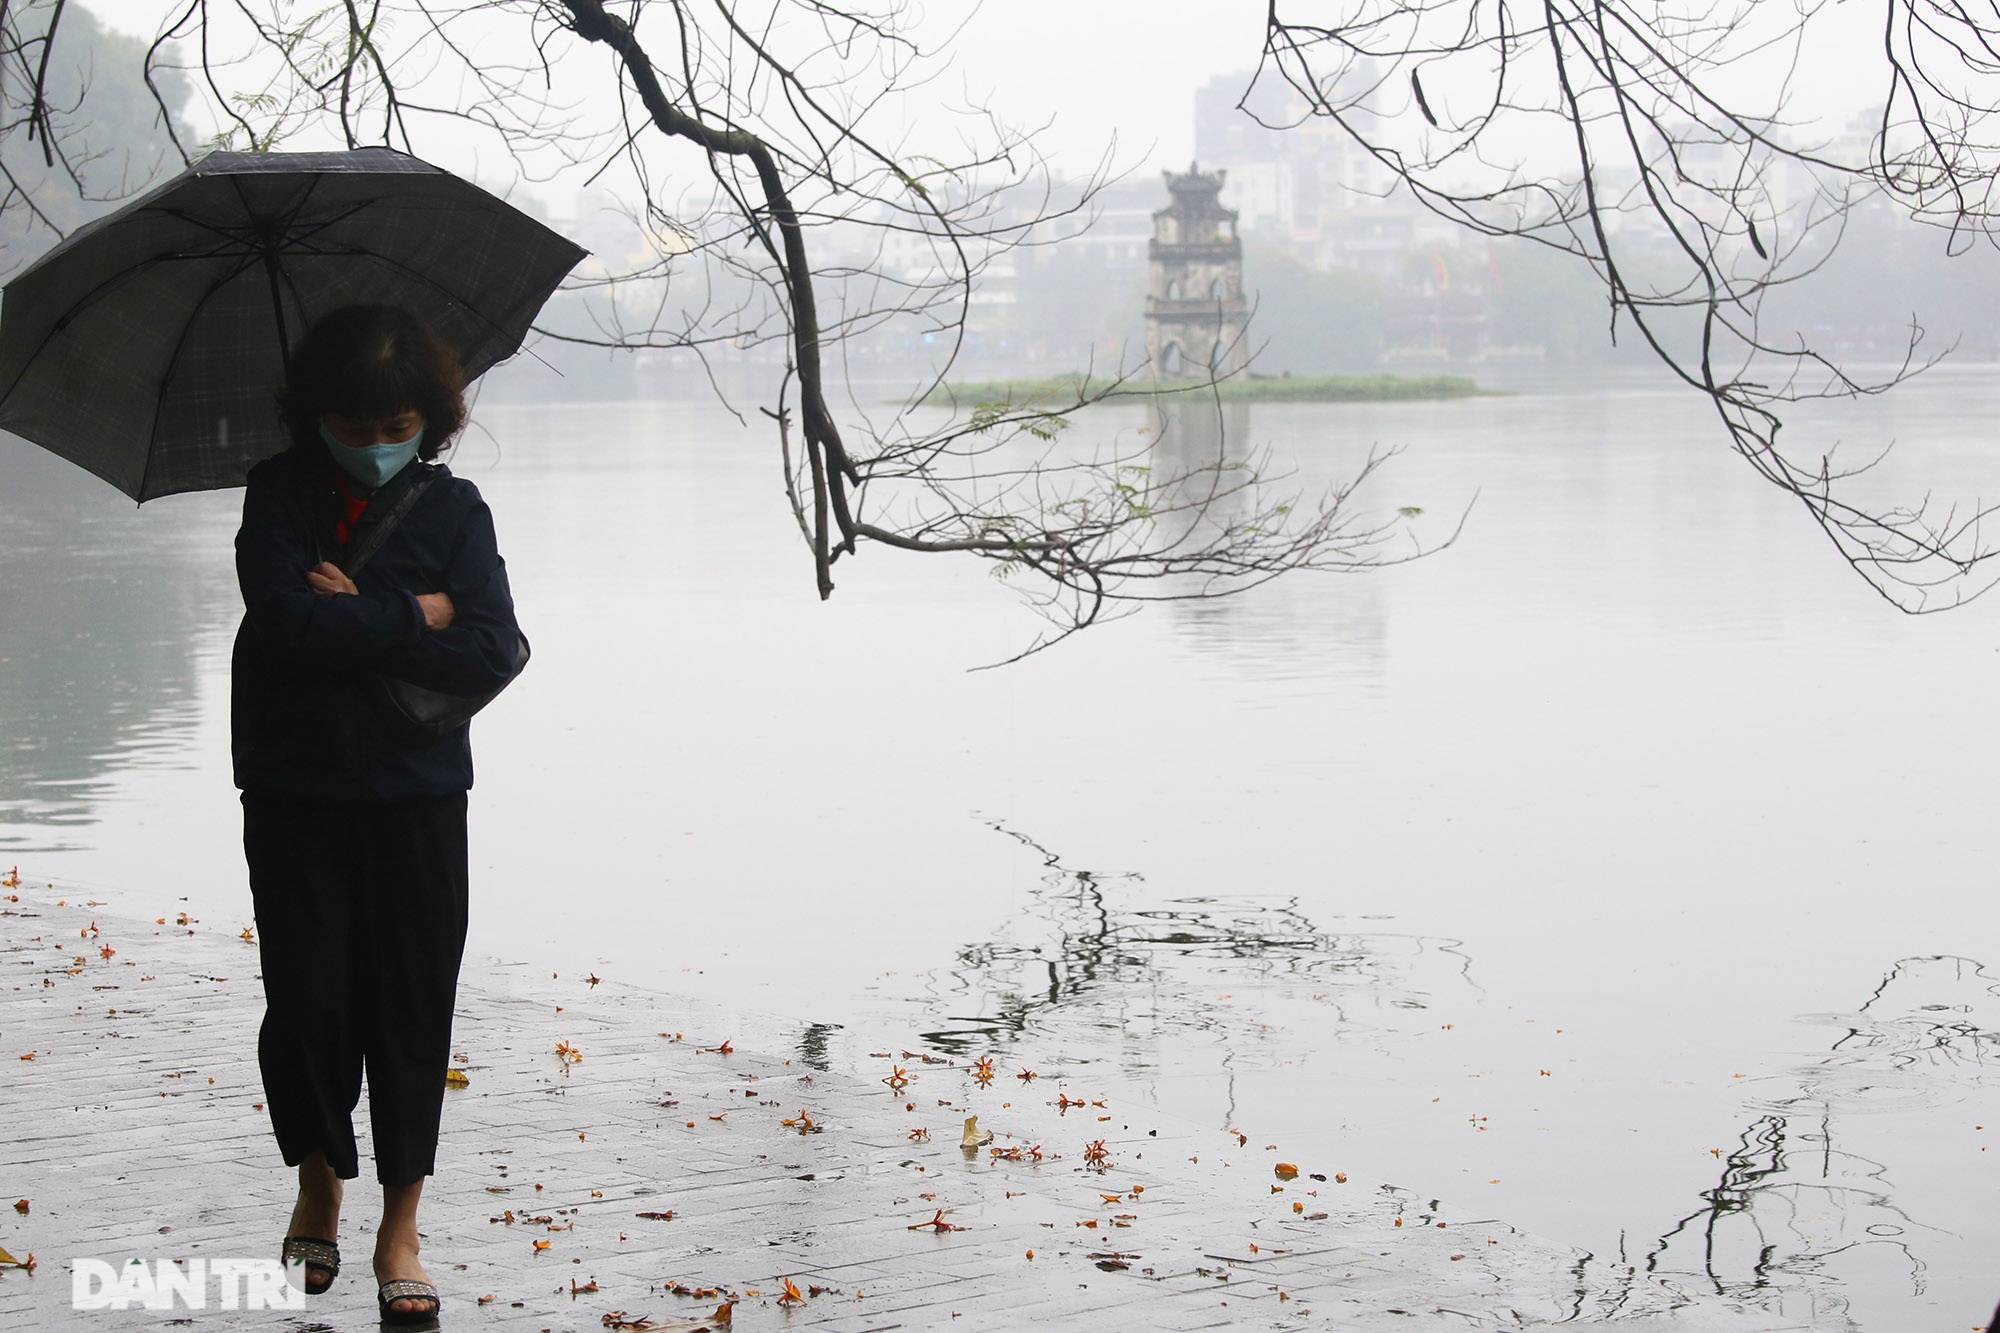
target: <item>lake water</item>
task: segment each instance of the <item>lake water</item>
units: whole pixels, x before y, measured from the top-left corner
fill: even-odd
[[[1380,509],[1420,504],[1433,541],[1473,505],[1456,547],[1378,574],[1292,577],[1238,600],[1157,607],[1001,671],[968,671],[1025,647],[1039,625],[983,567],[873,548],[837,568],[838,594],[823,605],[781,497],[773,439],[708,402],[486,406],[456,462],[494,506],[535,666],[476,726],[474,951],[648,984],[743,1008],[746,1031],[798,1032],[863,1072],[880,1049],[986,1054],[1273,1143],[1307,1168],[1398,1184],[1581,1248],[1578,1308],[1606,1309],[1632,1270],[1837,1329],[1972,1328],[1992,1309],[2000,1110],[1986,1062],[2000,1036],[1993,788],[2000,600],[1913,619],[1877,600],[1790,503],[1728,454],[1695,399],[1640,375],[1435,405],[1257,406],[1239,426],[1317,484],[1343,479],[1373,444],[1404,450],[1361,495]],[[231,931],[250,921],[227,765],[227,652],[239,612],[228,555],[237,495],[175,496],[140,509],[36,450],[0,442],[0,866],[147,918],[181,906]],[[1895,494],[1992,492],[2000,388],[1975,368],[1796,433],[1900,444],[1872,482]],[[1146,425],[1139,408],[1096,411],[1078,430],[1106,434]]]

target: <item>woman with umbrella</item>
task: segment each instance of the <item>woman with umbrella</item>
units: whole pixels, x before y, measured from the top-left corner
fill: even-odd
[[[290,358],[280,404],[293,446],[250,471],[236,557],[246,611],[233,656],[233,753],[268,1002],[258,1050],[272,1124],[286,1164],[298,1167],[300,1189],[283,1249],[288,1266],[303,1264],[306,1291],[325,1291],[340,1269],[336,1238],[343,1183],[360,1171],[351,1117],[366,1070],[375,1161],[385,1200],[373,1255],[382,1317],[393,1322],[428,1321],[441,1303],[418,1259],[417,1207],[425,1179],[434,1170],[456,982],[467,922],[466,806],[473,773],[466,727],[412,742],[383,701],[384,676],[467,697],[491,694],[512,677],[521,640],[490,514],[474,486],[433,461],[464,424],[463,380],[453,354],[419,320],[395,306],[354,306],[331,312],[313,325]]]
[[[8,282],[0,315],[0,425],[90,470],[134,499],[247,484],[236,558],[246,610],[233,661],[232,743],[268,1003],[258,1048],[277,1143],[301,1182],[283,1253],[309,1292],[324,1291],[337,1274],[341,1185],[360,1171],[351,1118],[365,1074],[384,1212],[373,1255],[384,1319],[427,1322],[441,1304],[418,1259],[417,1204],[435,1159],[456,979],[467,923],[466,794],[473,777],[465,720],[526,662],[490,515],[476,488],[434,461],[465,424],[464,384],[518,350],[537,312],[584,251],[476,186],[402,152],[366,147],[337,153],[212,153],[132,203],[77,230]],[[281,425],[269,410],[270,387],[282,374]]]

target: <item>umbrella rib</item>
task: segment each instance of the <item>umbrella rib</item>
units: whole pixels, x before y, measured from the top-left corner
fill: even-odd
[[[298,215],[305,205],[305,199],[283,221],[287,246],[350,219],[381,200],[373,199],[357,203],[336,214],[312,222],[306,226],[295,228]],[[255,245],[257,230],[255,226],[235,227],[197,217],[179,209],[159,208],[158,212],[240,245]]]
[[[364,259],[377,263],[403,277],[424,286],[462,308],[495,331],[506,333],[505,326],[455,290],[437,281],[421,270],[378,252],[359,247],[335,249],[292,245],[280,255]],[[180,252],[158,256],[149,262],[212,260],[235,255],[243,256],[246,264],[261,259],[261,252],[249,250],[233,251],[227,247],[198,252]],[[291,275],[281,263],[280,272],[302,313],[306,309]],[[239,267],[230,277],[242,271]]]
[[[255,257],[246,255],[230,272],[216,279],[195,303],[187,318],[182,324],[156,393],[152,422],[147,434],[146,462],[141,474],[138,498],[140,503],[144,502],[156,453],[161,411],[165,402],[168,384],[172,381],[196,319],[217,293],[251,267]]]
[[[387,256],[370,255],[375,261],[394,271],[427,287],[465,310],[494,330],[503,334],[507,332],[505,326],[485,313],[461,294],[436,281],[420,271]]]
[[[70,304],[69,308],[49,326],[13,380],[0,395],[1,410],[45,351],[53,345],[55,338],[74,322],[78,315],[117,287],[135,279],[147,264],[156,261],[148,260],[133,264],[112,275]]]

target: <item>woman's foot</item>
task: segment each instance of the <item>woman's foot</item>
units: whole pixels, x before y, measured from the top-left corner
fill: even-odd
[[[430,1285],[430,1277],[418,1259],[418,1241],[414,1231],[385,1231],[378,1234],[374,1256],[374,1270],[378,1285],[399,1282],[419,1282]],[[382,1303],[383,1313],[405,1319],[420,1319],[438,1313],[439,1302],[435,1295],[399,1295]]]
[[[343,1183],[330,1166],[322,1153],[314,1152],[299,1165],[299,1193],[286,1234],[290,1237],[307,1237],[337,1242],[340,1211],[343,1197]],[[312,1262],[304,1265],[305,1286],[309,1294],[318,1294],[330,1286],[336,1271]]]

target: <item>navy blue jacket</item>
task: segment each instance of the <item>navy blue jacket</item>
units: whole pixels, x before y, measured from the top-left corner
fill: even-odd
[[[257,465],[249,474],[235,557],[246,612],[235,642],[232,666],[232,748],[236,786],[251,794],[297,799],[406,799],[463,793],[474,781],[467,727],[419,746],[399,742],[381,724],[371,678],[381,672],[448,693],[483,694],[507,679],[519,630],[490,512],[475,487],[441,465],[412,462],[375,494],[343,547],[334,534],[343,509],[331,458],[316,444],[297,446]],[[306,581],[306,572],[324,558],[340,565],[415,478],[426,472],[437,477],[355,579],[360,595],[316,595]],[[426,631],[416,594],[441,591],[453,599],[454,622],[442,631]]]

